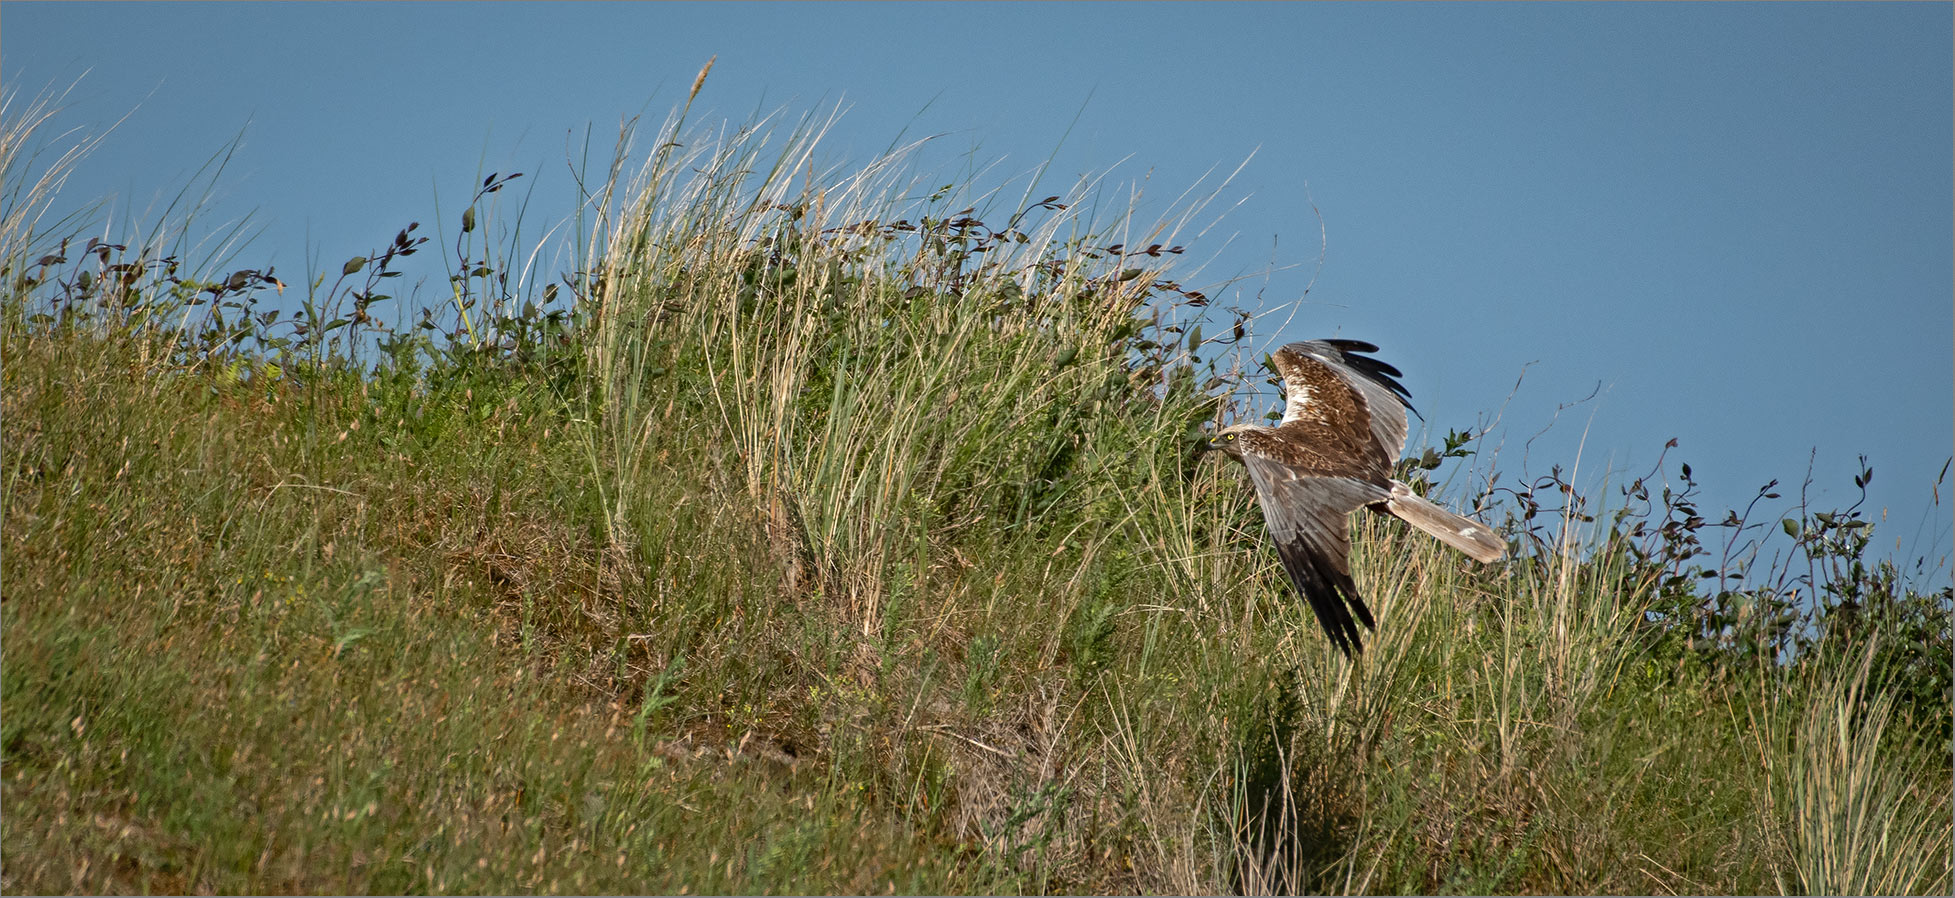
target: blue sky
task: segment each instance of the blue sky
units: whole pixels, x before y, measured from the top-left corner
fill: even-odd
[[[337,262],[382,244],[409,219],[432,224],[437,191],[451,220],[480,174],[523,170],[535,184],[532,214],[566,215],[571,200],[565,146],[589,124],[604,136],[624,117],[664,118],[708,57],[719,58],[693,116],[743,121],[757,111],[847,110],[825,146],[834,159],[866,160],[900,134],[935,135],[942,160],[971,152],[1015,176],[1052,157],[1055,184],[1100,171],[1144,189],[1144,210],[1159,210],[1206,173],[1252,160],[1222,194],[1230,212],[1190,246],[1207,264],[1192,281],[1227,302],[1296,313],[1267,343],[1335,334],[1375,341],[1400,368],[1431,428],[1465,428],[1500,415],[1503,471],[1539,475],[1555,464],[1640,476],[1673,437],[1667,469],[1690,462],[1713,518],[1774,477],[1793,487],[1767,513],[1783,512],[1811,464],[1818,508],[1847,505],[1860,453],[1876,468],[1870,503],[1885,550],[1905,559],[1948,552],[1951,520],[1930,490],[1955,441],[1955,129],[1950,4],[1469,4],[1131,5],[115,4],[6,2],[0,14],[0,78],[28,94],[75,82],[64,124],[99,128],[129,115],[68,188],[72,200],[111,194],[140,217],[241,129],[245,135],[212,214],[264,227],[237,261],[302,272],[308,255]]]

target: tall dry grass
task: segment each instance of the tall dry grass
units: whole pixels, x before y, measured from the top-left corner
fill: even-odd
[[[1853,655],[1813,665],[1767,709],[1759,728],[1771,742],[1760,741],[1760,763],[1768,773],[1769,788],[1758,793],[1760,813],[1782,823],[1782,852],[1773,865],[1774,882],[1786,893],[1818,895],[1940,894],[1950,890],[1950,794],[1923,781],[1921,767],[1927,754],[1908,730],[1896,727],[1894,696],[1873,688],[1869,678],[1879,646],[1878,636]]]
[[[683,113],[659,130],[648,162],[628,179],[615,179],[595,204],[606,235],[589,261],[590,365],[596,384],[597,452],[612,492],[613,524],[660,511],[637,502],[637,483],[656,475],[652,438],[679,393],[656,385],[696,372],[693,395],[718,426],[700,437],[738,458],[737,481],[785,555],[808,567],[796,575],[848,605],[865,636],[880,627],[894,568],[931,538],[975,528],[1008,530],[1043,525],[1045,506],[1092,504],[1097,484],[1065,482],[1070,466],[1127,448],[1086,445],[1097,421],[1119,412],[1143,446],[1176,445],[1215,403],[1186,388],[1167,390],[1165,371],[1133,371],[1131,352],[1151,323],[1145,301],[1161,293],[1169,256],[1091,251],[1109,245],[1144,247],[1171,243],[1188,217],[1143,227],[1125,210],[1110,223],[1091,220],[1086,185],[1039,201],[953,187],[921,198],[911,145],[849,170],[816,167],[828,118],[786,125],[766,119],[727,133],[683,133]],[[1147,407],[1125,400],[1152,388],[1161,396]],[[1195,346],[1175,358],[1185,369]]]

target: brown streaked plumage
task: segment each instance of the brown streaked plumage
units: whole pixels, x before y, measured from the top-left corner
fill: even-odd
[[[1480,562],[1493,562],[1505,554],[1504,542],[1485,526],[1424,500],[1391,476],[1407,435],[1407,393],[1394,366],[1357,353],[1375,353],[1379,348],[1363,341],[1332,339],[1290,343],[1271,357],[1286,386],[1286,412],[1276,428],[1244,423],[1225,428],[1205,445],[1241,461],[1248,472],[1279,555],[1293,584],[1309,603],[1333,644],[1349,656],[1362,649],[1358,624],[1375,630],[1375,621],[1350,576],[1347,515],[1362,507],[1397,517]]]

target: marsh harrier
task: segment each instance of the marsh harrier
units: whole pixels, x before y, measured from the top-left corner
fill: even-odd
[[[1505,542],[1486,526],[1427,501],[1391,475],[1407,437],[1407,393],[1394,366],[1357,353],[1375,353],[1379,347],[1362,341],[1331,339],[1291,343],[1277,350],[1271,359],[1285,386],[1286,411],[1276,427],[1240,423],[1223,429],[1205,444],[1244,463],[1254,487],[1267,525],[1291,582],[1309,603],[1333,644],[1348,656],[1362,649],[1357,623],[1375,630],[1374,619],[1350,576],[1347,515],[1361,508],[1395,516],[1482,563],[1495,561],[1505,554]]]

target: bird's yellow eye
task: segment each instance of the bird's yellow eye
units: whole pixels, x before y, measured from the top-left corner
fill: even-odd
[[[1235,440],[1237,435],[1233,433],[1223,435],[1224,439],[1230,441]]]

